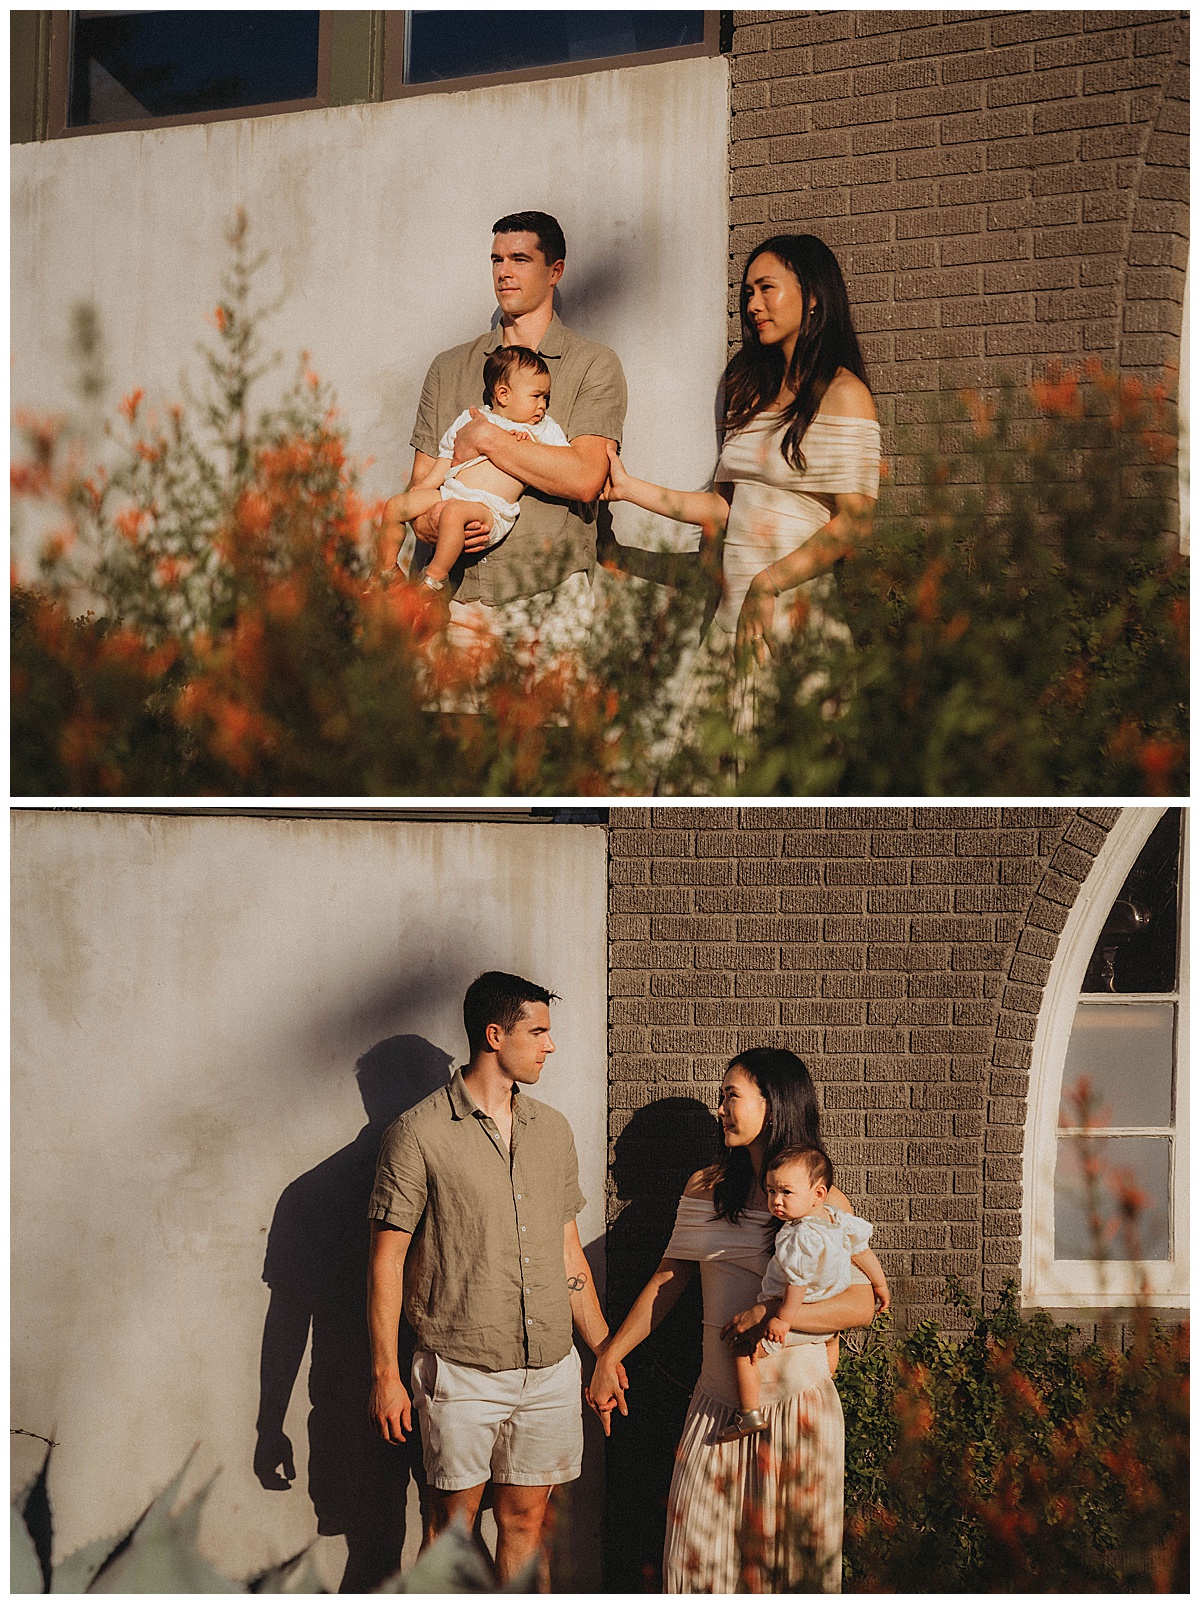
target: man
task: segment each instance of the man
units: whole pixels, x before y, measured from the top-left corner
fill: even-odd
[[[501,317],[498,325],[475,340],[437,355],[426,377],[411,442],[416,452],[410,486],[430,469],[443,434],[461,412],[482,402],[484,362],[501,345],[521,345],[539,352],[551,370],[550,413],[567,435],[567,448],[520,439],[487,421],[485,414],[461,430],[455,444],[455,462],[482,456],[526,485],[519,519],[506,539],[489,552],[486,534],[468,524],[466,551],[478,559],[470,562],[449,610],[455,633],[538,624],[544,602],[553,600],[548,620],[562,624],[561,645],[587,634],[592,618],[591,580],[595,568],[597,501],[608,475],[608,444],[620,442],[626,407],[626,382],[614,352],[564,327],[553,308],[554,291],[564,272],[566,245],[559,223],[545,212],[529,211],[508,214],[493,225],[492,276]],[[429,513],[412,525],[417,535],[434,538]]]
[[[419,1413],[427,1478],[434,1492],[433,1532],[459,1514],[471,1525],[490,1479],[498,1534],[497,1568],[505,1581],[537,1553],[551,1487],[579,1477],[582,1453],[580,1364],[571,1336],[572,1322],[594,1352],[609,1336],[575,1223],[583,1199],[571,1129],[562,1115],[519,1089],[537,1083],[546,1057],[552,1052],[549,1005],[555,994],[515,975],[488,971],[469,986],[463,1006],[471,1060],[447,1085],[403,1115],[384,1135],[370,1208],[372,1239],[368,1300],[373,1372],[370,1417],[386,1441],[401,1444],[412,1428],[412,1403]],[[401,1381],[396,1357],[402,1303],[417,1334],[412,1400]]]

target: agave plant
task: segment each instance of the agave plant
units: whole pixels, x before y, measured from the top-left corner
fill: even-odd
[[[128,1528],[93,1541],[53,1564],[53,1518],[48,1489],[51,1446],[36,1476],[14,1498],[11,1506],[10,1589],[13,1594],[44,1593],[326,1593],[313,1565],[309,1547],[241,1582],[222,1575],[197,1551],[196,1543],[201,1513],[216,1476],[176,1507],[191,1457]],[[398,1573],[375,1590],[380,1593],[527,1593],[536,1590],[539,1564],[537,1556],[505,1585],[499,1585],[489,1553],[465,1524],[452,1523],[405,1573]]]

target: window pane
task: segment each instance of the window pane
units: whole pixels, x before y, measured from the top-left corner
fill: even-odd
[[[1090,961],[1083,986],[1083,992],[1112,991],[1123,993],[1168,992],[1175,990],[1177,970],[1177,911],[1181,810],[1171,808],[1157,824],[1114,903]]]
[[[74,12],[69,125],[78,126],[259,105],[313,97],[317,91],[319,11],[201,11]]]
[[[1095,1138],[1059,1137],[1055,1185],[1055,1258],[1061,1260],[1128,1259],[1132,1250],[1125,1240],[1117,1197],[1124,1187],[1132,1187],[1143,1200],[1136,1214],[1134,1256],[1145,1261],[1170,1259],[1168,1221],[1170,1141],[1166,1137],[1130,1137]],[[1084,1166],[1085,1146],[1097,1162],[1095,1206],[1099,1219],[1099,1251],[1088,1222],[1089,1204]]]
[[[1082,1123],[1076,1094],[1085,1076],[1090,1086],[1090,1126],[1169,1126],[1173,1120],[1174,1004],[1090,1005],[1082,1001],[1077,1008],[1064,1068],[1059,1123],[1075,1127]]]
[[[704,11],[413,11],[408,13],[406,82],[419,83],[632,54],[699,43],[703,40]]]

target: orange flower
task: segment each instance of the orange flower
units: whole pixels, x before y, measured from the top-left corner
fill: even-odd
[[[126,419],[131,424],[135,421],[139,407],[144,397],[144,389],[137,387],[120,402],[118,410]]]

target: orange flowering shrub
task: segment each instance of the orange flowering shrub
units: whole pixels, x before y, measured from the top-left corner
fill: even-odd
[[[928,794],[1186,794],[1187,567],[1166,549],[1163,484],[1172,447],[1162,397],[1094,368],[1081,375],[1048,372],[1026,400],[1037,416],[967,397],[968,428],[952,454],[930,461],[920,514],[881,521],[874,539],[838,566],[838,585],[853,637],[820,629],[806,596],[792,607],[792,635],[750,691],[724,661],[677,671],[715,584],[710,559],[623,551],[624,570],[603,573],[594,630],[575,654],[535,651],[514,636],[453,650],[380,545],[376,507],[366,504],[331,401],[306,359],[280,403],[255,416],[249,395],[263,372],[244,217],[238,217],[208,360],[210,396],[198,407],[154,411],[137,388],[116,407],[102,463],[90,463],[62,419],[17,418],[27,446],[11,470],[14,504],[36,510],[44,532],[38,569],[14,580],[12,789],[16,795],[99,794],[363,795]],[[94,400],[100,381],[95,366],[81,388]]]
[[[211,393],[197,427],[180,406],[158,419],[138,389],[121,402],[109,434],[116,466],[85,468],[61,421],[23,419],[28,456],[13,468],[14,497],[52,509],[57,524],[43,545],[39,575],[14,579],[12,791],[16,794],[602,794],[649,788],[645,756],[663,728],[660,685],[674,665],[686,611],[654,595],[631,607],[618,587],[596,638],[623,657],[615,682],[596,672],[593,645],[576,658],[508,649],[502,640],[452,651],[415,589],[381,556],[377,508],[365,503],[329,398],[307,362],[279,405],[255,418],[248,405],[252,384],[261,374],[243,217],[231,231],[233,260],[213,322],[219,344],[207,353]]]
[[[885,489],[873,539],[838,566],[838,588],[854,644],[818,643],[802,635],[777,654],[773,682],[764,687],[757,731],[740,745],[738,789],[746,793],[1188,795],[1188,564],[1175,549],[1168,504],[1175,446],[1164,390],[1112,375],[1093,363],[1079,374],[1052,369],[1023,396],[1010,388],[998,403],[967,394],[962,403],[969,427],[954,430],[943,454],[927,458],[920,504],[915,514],[889,515]],[[843,687],[838,717],[803,688],[814,683]]]
[[[1039,1313],[1023,1319],[1010,1282],[995,1311],[984,1314],[952,1282],[947,1298],[971,1319],[971,1331],[956,1344],[927,1321],[892,1349],[873,1332],[862,1355],[845,1355],[837,1376],[847,1418],[846,1590],[906,1592],[1031,1592],[1186,1591],[1188,1526],[1188,1328],[1162,1328],[1140,1309],[1126,1350],[1097,1342],[1073,1352],[1074,1330]]]

